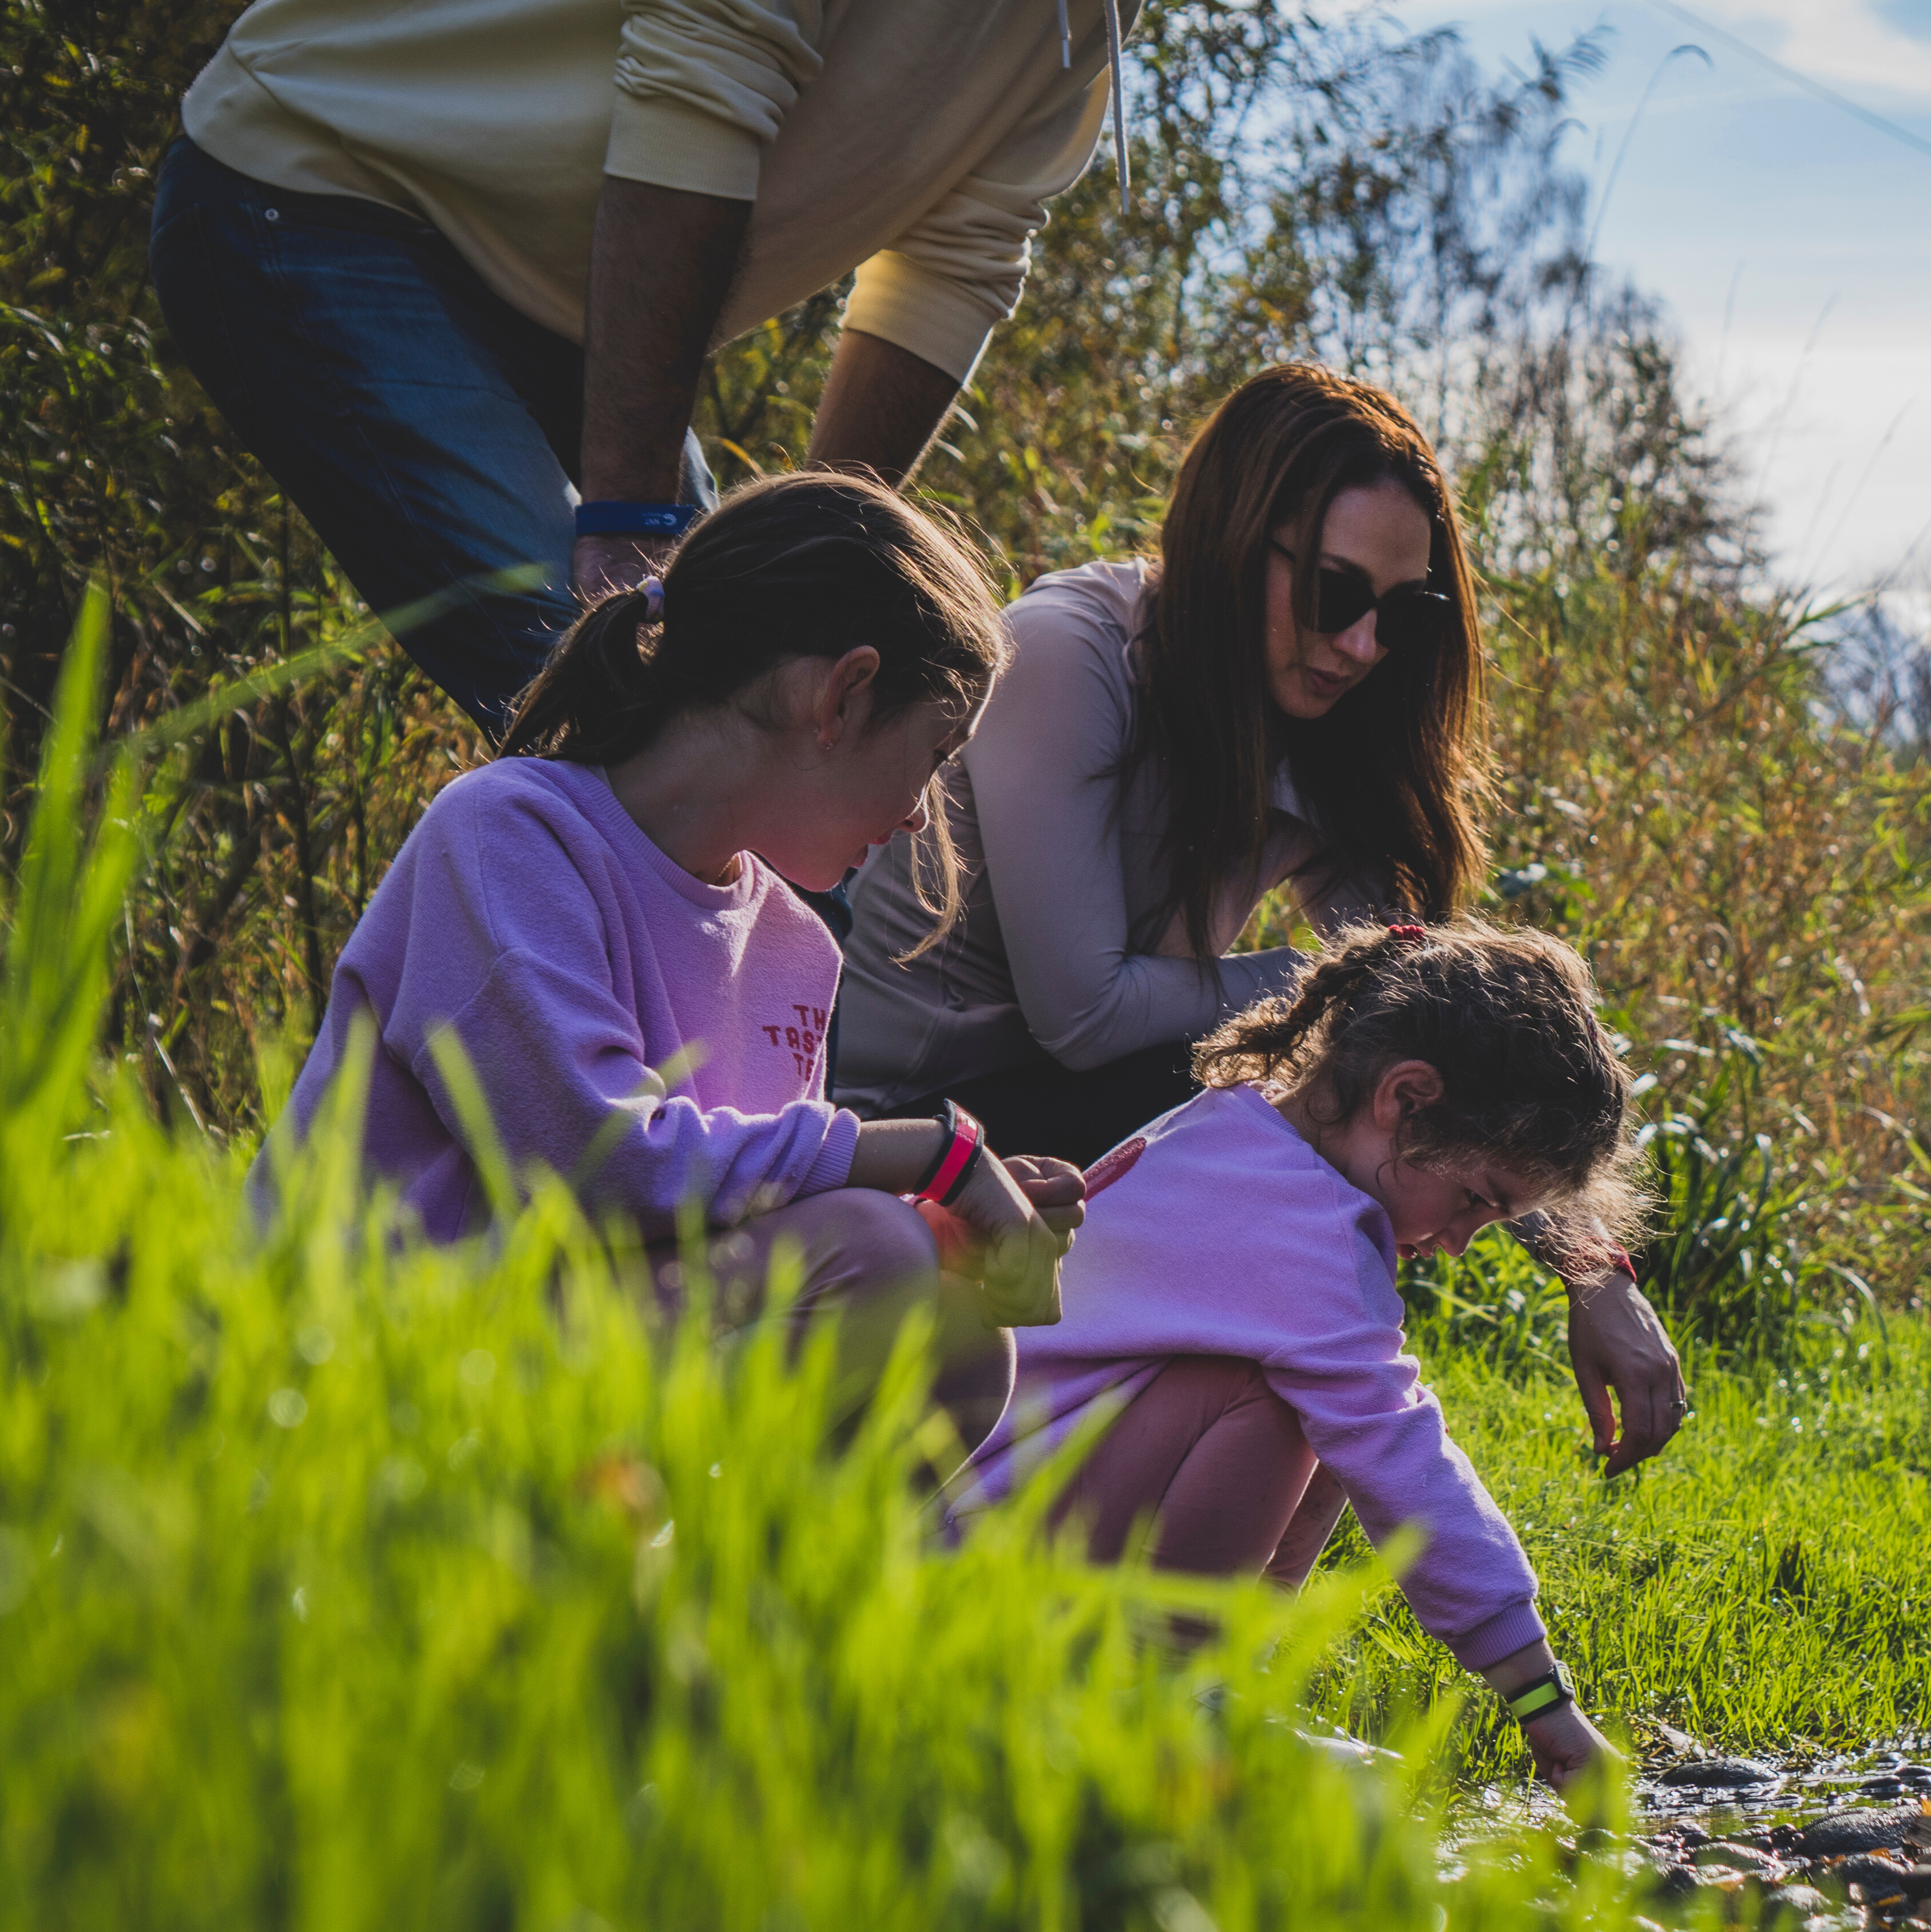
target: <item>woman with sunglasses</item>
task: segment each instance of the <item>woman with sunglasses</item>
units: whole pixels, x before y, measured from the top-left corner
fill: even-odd
[[[1474,893],[1486,861],[1474,814],[1488,798],[1475,593],[1453,502],[1431,446],[1408,412],[1387,392],[1310,364],[1265,370],[1228,398],[1195,440],[1175,482],[1156,560],[1091,564],[1040,579],[1006,614],[1013,653],[973,736],[948,770],[949,827],[965,882],[965,913],[941,943],[919,950],[931,922],[909,839],[877,850],[854,884],[835,1076],[840,1101],[876,1117],[935,1114],[948,1100],[978,1117],[997,1152],[1055,1156],[1084,1167],[1192,1094],[1191,1047],[1226,1018],[1299,978],[1303,957],[1288,947],[1229,953],[1262,897],[1282,886],[1322,934],[1360,919],[1440,920]],[[1612,1475],[1657,1451],[1679,1426],[1687,1405],[1675,1350],[1607,1237],[1601,1269],[1571,1281],[1570,1348],[1597,1449]],[[1311,1563],[1340,1504],[1317,1482],[1282,1552]]]
[[[1484,794],[1480,725],[1481,658],[1471,580],[1451,500],[1428,441],[1386,393],[1311,364],[1288,364],[1257,375],[1222,404],[1194,441],[1176,481],[1156,561],[1092,564],[1042,578],[1006,614],[1013,656],[975,736],[949,774],[950,831],[969,886],[965,915],[945,943],[908,958],[928,927],[910,841],[880,850],[854,884],[836,1073],[840,1100],[874,1114],[924,1114],[949,1096],[981,1119],[994,1145],[1086,1164],[1191,1093],[1190,1048],[1224,1018],[1298,977],[1303,956],[1288,948],[1228,953],[1262,896],[1284,884],[1319,932],[1366,917],[1441,919],[1479,884],[1484,854],[1471,810]]]

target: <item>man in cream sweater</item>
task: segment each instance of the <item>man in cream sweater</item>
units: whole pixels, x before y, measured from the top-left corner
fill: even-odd
[[[406,629],[405,646],[491,733],[585,592],[638,580],[713,485],[687,425],[706,352],[855,269],[857,278],[809,448],[811,460],[904,476],[915,466],[996,324],[1015,307],[1045,202],[1076,179],[1095,152],[1120,28],[1118,1],[892,0],[254,0],[184,99],[185,131],[160,171],[150,259],[165,314],[189,364],[377,610],[440,599]],[[477,580],[529,562],[547,568],[542,586],[507,592]]]

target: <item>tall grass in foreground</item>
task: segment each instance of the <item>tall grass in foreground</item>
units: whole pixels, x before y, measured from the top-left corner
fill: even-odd
[[[1297,1736],[1303,1682],[1354,1594],[1345,1585],[1309,1605],[1083,1569],[1042,1547],[1024,1508],[957,1552],[936,1546],[913,1478],[934,1443],[912,1337],[852,1444],[835,1454],[828,1350],[790,1368],[775,1328],[720,1351],[694,1321],[670,1337],[647,1334],[623,1276],[559,1192],[543,1192],[494,1248],[412,1246],[336,1158],[307,1173],[278,1231],[259,1243],[242,1231],[234,1166],[157,1130],[130,1082],[112,1083],[92,1138],[43,1141],[40,1160],[9,1176],[0,1275],[6,1353],[0,1432],[0,1922],[27,1925],[544,1927],[1426,1925],[1509,1919],[1554,1875],[1555,1847],[1532,1836],[1448,1882],[1435,1872],[1429,1723],[1393,1724],[1405,1762],[1366,1769],[1334,1764]],[[1225,1644],[1182,1667],[1156,1642],[1162,1609],[1207,1598],[1228,1618]],[[1593,1871],[1546,1923],[1599,1922],[1623,1880]]]
[[[844,1426],[826,1337],[792,1362],[775,1323],[717,1345],[697,1311],[669,1334],[642,1319],[637,1256],[594,1232],[553,1180],[487,1238],[432,1250],[355,1172],[353,1082],[281,1184],[273,1226],[250,1222],[237,1155],[155,1116],[135,1067],[94,1054],[108,921],[144,809],[130,762],[88,811],[96,626],[69,655],[0,987],[0,1924],[58,1927],[1073,1927],[1418,1926],[1513,1922],[1557,1878],[1558,1847],[1533,1833],[1444,1875],[1435,1857],[1438,1714],[1402,1714],[1387,1729],[1399,1760],[1339,1764],[1300,1735],[1307,1677],[1360,1593],[1342,1582],[1305,1602],[1074,1564],[1038,1536],[1042,1491],[958,1550],[940,1538],[918,1476],[943,1450],[912,1329],[856,1433]],[[1540,1922],[1615,1923],[1628,1882],[1616,1868],[1585,1864]],[[1162,1641],[1171,1612],[1216,1611],[1224,1640],[1184,1663]]]
[[[243,1206],[240,1156],[154,1111],[136,1066],[94,1052],[112,904],[148,816],[139,770],[124,758],[101,795],[86,784],[97,626],[70,654],[0,981],[0,1926],[908,1928],[1618,1926],[1639,1904],[1623,1866],[1519,1824],[1447,1862],[1437,1852],[1456,1780],[1521,1772],[1520,1745],[1372,1570],[1333,1575],[1308,1599],[1084,1567],[1041,1539],[1042,1489],[952,1548],[920,1496],[919,1472],[945,1451],[911,1331],[861,1426],[844,1428],[825,1337],[792,1363],[775,1325],[716,1344],[697,1312],[670,1334],[643,1320],[637,1255],[592,1229],[553,1180],[487,1238],[430,1250],[354,1172],[352,1094],[282,1181],[279,1218],[258,1229]],[[1915,1324],[1840,1340],[1780,1384],[1708,1370],[1687,1443],[1652,1474],[1605,1490],[1582,1455],[1544,1307],[1531,1301],[1487,1351],[1458,1341],[1449,1302],[1419,1324],[1458,1429],[1531,1544],[1553,1622],[1594,1706],[1759,1742],[1846,1738],[1924,1722],[1931,1606],[1922,1589],[1931,1351]],[[1329,1716],[1395,1747],[1395,1760],[1342,1764],[1303,1736]],[[1174,1611],[1217,1615],[1222,1640],[1187,1660],[1163,1641]]]

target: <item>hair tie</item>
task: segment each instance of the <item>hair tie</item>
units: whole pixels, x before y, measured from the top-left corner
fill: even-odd
[[[1387,935],[1390,939],[1411,949],[1424,944],[1426,938],[1426,929],[1422,925],[1411,923],[1396,923],[1388,926]]]
[[[653,576],[646,578],[640,587],[646,602],[646,622],[655,623],[661,621],[664,607],[664,592],[663,583],[658,578]]]

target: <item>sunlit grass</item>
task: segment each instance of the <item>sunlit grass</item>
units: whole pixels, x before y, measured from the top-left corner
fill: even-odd
[[[1686,1349],[1694,1406],[1682,1432],[1661,1457],[1606,1484],[1563,1361],[1562,1297],[1496,1236],[1485,1273],[1496,1301],[1428,1312],[1433,1296],[1417,1290],[1416,1340],[1454,1432],[1522,1536],[1541,1579],[1543,1612],[1592,1708],[1642,1736],[1660,1718],[1714,1744],[1787,1753],[1847,1748],[1918,1731],[1931,1722],[1931,1598],[1924,1554],[1931,1545],[1931,1331],[1918,1313],[1819,1325],[1788,1340],[1779,1360],[1726,1369],[1711,1350]],[[1359,1724],[1403,1698],[1432,1701],[1461,1680],[1451,1661],[1423,1636],[1396,1593],[1387,1589],[1326,1680],[1327,1709]],[[1522,1768],[1520,1741],[1489,1702],[1471,1701],[1456,1742],[1460,1774],[1474,1780]],[[1352,1528],[1329,1557],[1345,1564],[1366,1552]],[[1452,1277],[1465,1297],[1480,1292],[1484,1274],[1467,1268]]]

